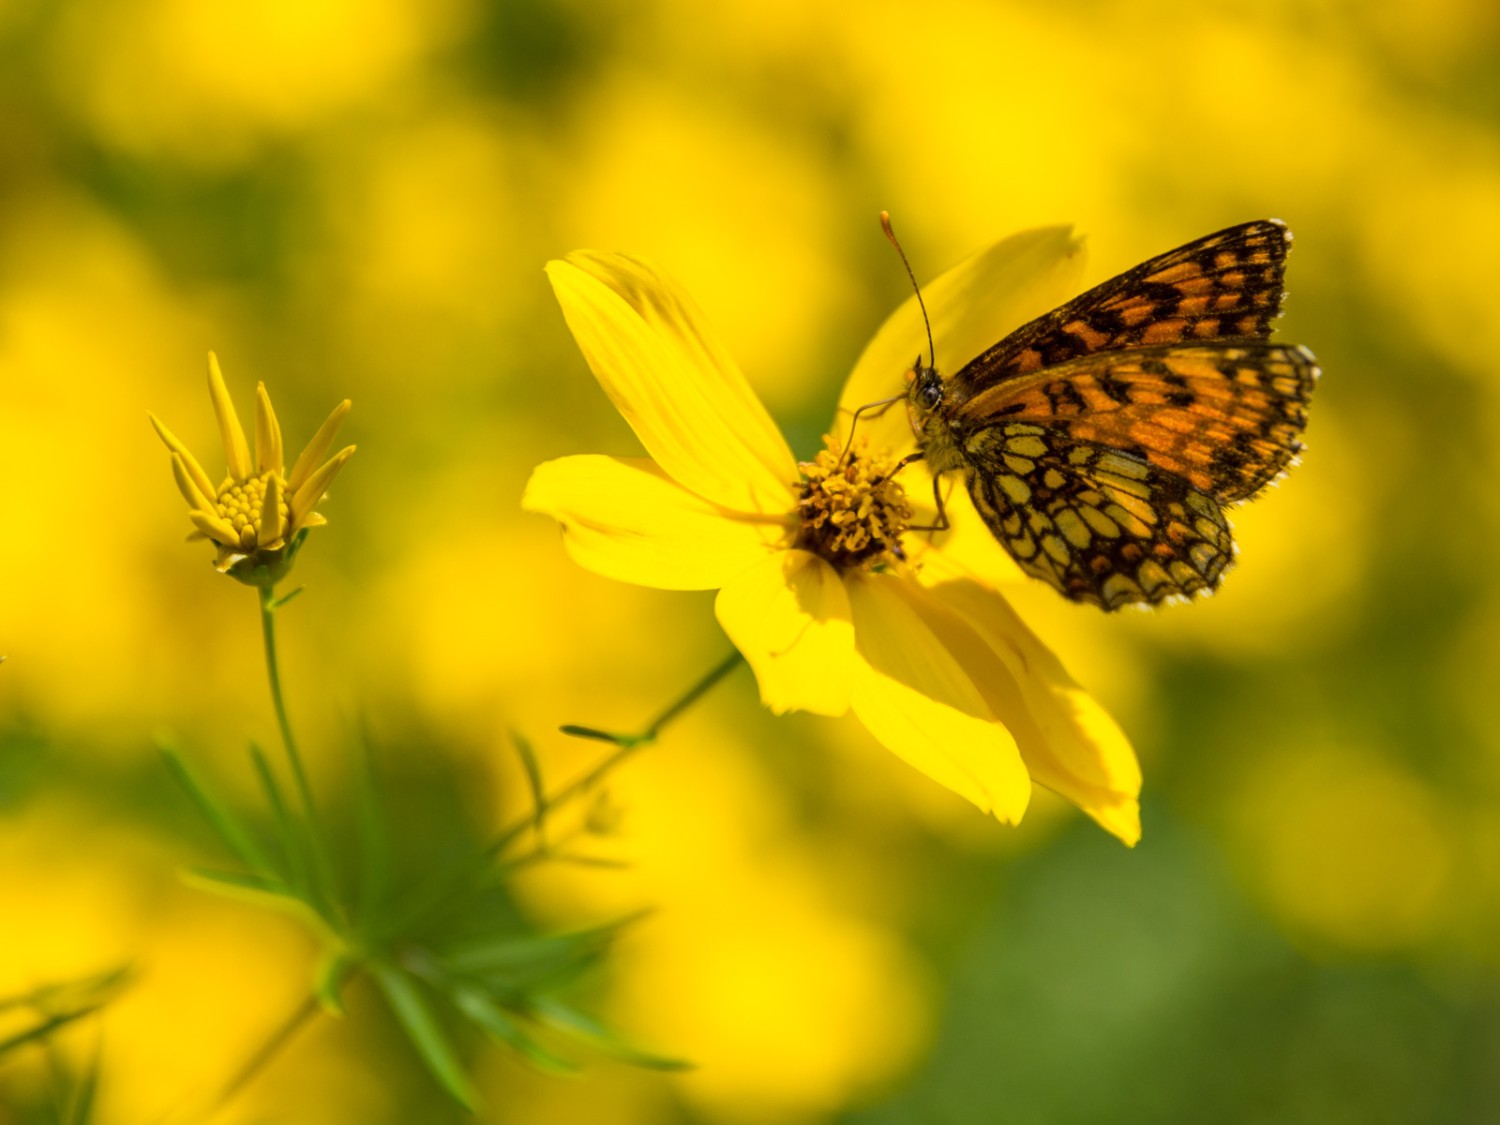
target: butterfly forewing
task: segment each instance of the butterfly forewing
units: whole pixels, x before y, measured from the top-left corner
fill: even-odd
[[[1186,480],[1129,453],[1073,441],[1063,428],[1013,421],[979,434],[967,478],[971,499],[987,526],[1026,572],[1049,583],[1071,599],[1111,609],[1138,602],[1154,603],[1214,588],[1233,557],[1232,536],[1219,503]]]
[[[1268,338],[1271,322],[1279,315],[1290,234],[1278,220],[1257,220],[1220,231],[1153,258],[1091,289],[1053,311],[1027,323],[961,369],[949,382],[952,397],[959,402],[993,385],[1089,354],[1197,340]]]
[[[992,443],[980,438],[987,431],[1019,420],[1062,429],[1071,442],[1100,445],[1133,454],[1225,504],[1247,499],[1282,472],[1300,451],[1307,404],[1319,370],[1304,348],[1249,341],[1241,343],[1161,346],[1087,356],[991,387],[969,400],[950,422],[969,462],[983,462]]]

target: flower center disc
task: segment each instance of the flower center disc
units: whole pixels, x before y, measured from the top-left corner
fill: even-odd
[[[797,546],[816,553],[838,569],[869,568],[901,558],[900,539],[913,515],[902,486],[888,475],[895,464],[889,456],[871,457],[866,453],[864,441],[857,441],[841,459],[842,443],[831,434],[824,438],[828,447],[812,461],[799,464],[803,477],[798,490],[798,508],[802,523]]]
[[[251,548],[256,544],[261,526],[265,493],[270,472],[242,481],[227,480],[220,488],[216,500],[218,514],[231,523],[240,538],[242,547]],[[289,509],[284,495],[279,505],[285,527]]]

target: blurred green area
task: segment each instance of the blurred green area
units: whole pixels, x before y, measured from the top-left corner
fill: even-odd
[[[923,278],[1014,228],[1069,220],[1090,237],[1092,281],[1228,223],[1274,214],[1297,232],[1281,337],[1313,347],[1323,366],[1303,466],[1235,519],[1242,561],[1210,602],[1109,618],[1022,586],[1014,602],[1133,736],[1146,770],[1145,840],[1131,853],[1043,796],[1021,829],[1005,830],[896,762],[851,724],[762,713],[748,675],[734,675],[609,788],[618,830],[600,846],[627,870],[536,870],[516,890],[535,923],[573,929],[653,907],[622,940],[601,999],[613,1024],[699,1066],[682,1076],[601,1064],[563,1081],[472,1045],[487,1120],[717,1125],[766,1122],[1488,1121],[1500,1093],[1500,604],[1488,580],[1500,528],[1494,485],[1500,433],[1500,13],[1484,0],[1349,2],[860,5],[294,0],[214,7],[185,0],[9,0],[0,24],[0,652],[0,994],[134,964],[130,988],[58,1041],[84,1065],[102,1042],[97,1120],[138,1123],[201,1105],[304,997],[316,950],[296,925],[183,886],[178,870],[216,858],[212,839],[159,765],[152,736],[172,733],[210,776],[250,794],[244,741],[272,742],[252,594],[218,577],[188,530],[148,408],[205,456],[217,440],[203,385],[204,352],[215,348],[243,413],[263,378],[295,448],[343,396],[355,401],[344,435],[359,445],[298,568],[309,589],[282,617],[286,687],[320,790],[351,784],[340,746],[356,715],[390,748],[416,808],[459,794],[452,830],[480,839],[528,802],[507,732],[531,735],[549,778],[580,774],[598,750],[551,734],[561,721],[631,730],[722,657],[710,599],[619,586],[570,566],[549,521],[521,516],[516,501],[533,464],[564,453],[637,451],[568,338],[541,264],[582,245],[648,255],[695,293],[803,456],[815,452],[849,365],[906,285],[873,217],[888,207]],[[222,1120],[405,1122],[459,1120],[371,995],[355,993],[350,1018],[311,1027]],[[19,1055],[0,1068],[0,1096],[34,1078]]]

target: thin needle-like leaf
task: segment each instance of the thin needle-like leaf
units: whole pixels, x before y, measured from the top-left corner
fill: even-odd
[[[286,883],[301,897],[308,898],[312,885],[309,854],[303,831],[293,820],[281,789],[268,760],[258,745],[252,743],[250,747],[251,759],[273,815],[277,830],[277,840],[286,859],[288,868]]]
[[[694,1064],[689,1061],[651,1054],[626,1042],[616,1033],[585,1013],[548,997],[532,997],[531,1012],[542,1023],[583,1040],[599,1050],[629,1064],[645,1068],[669,1071],[693,1070]]]
[[[93,1108],[97,1093],[101,1064],[102,1049],[100,1040],[96,1039],[89,1062],[73,1092],[66,1119],[69,1125],[88,1125],[93,1113]]]
[[[203,815],[240,860],[258,874],[268,878],[280,878],[274,865],[249,832],[212,794],[196,777],[174,749],[163,746],[162,752],[171,771],[198,806]]]
[[[368,742],[361,738],[359,744],[361,750],[357,786],[360,850],[359,891],[359,916],[368,919],[386,902],[390,890],[393,844],[390,825],[384,809]]]
[[[539,840],[543,840],[544,823],[548,807],[541,769],[530,742],[518,732],[512,730],[511,739],[523,766],[530,789],[535,812],[534,825]]]
[[[98,1010],[103,1005],[96,1004],[57,1014],[48,1017],[33,1026],[0,1041],[0,1057],[26,1044],[44,1039],[58,1029]]]
[[[557,1074],[573,1074],[578,1070],[577,1065],[563,1058],[542,1045],[496,1003],[477,989],[460,989],[454,996],[455,1005],[474,1023],[498,1041],[511,1047],[539,1068]]]
[[[342,995],[342,989],[356,968],[356,962],[346,953],[339,951],[326,956],[316,973],[315,982],[315,994],[319,1002],[330,1014],[342,1016],[345,1011]]]
[[[456,1053],[427,1001],[422,995],[415,981],[407,974],[389,965],[374,965],[372,971],[378,986],[384,994],[397,1018],[431,1073],[450,1094],[466,1108],[474,1109],[475,1091]]]

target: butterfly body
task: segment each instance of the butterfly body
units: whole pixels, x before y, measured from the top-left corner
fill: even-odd
[[[1306,349],[1269,342],[1270,324],[1279,313],[1289,233],[1276,221],[1258,221],[1227,229],[1151,259],[1018,329],[947,379],[918,360],[907,393],[908,414],[920,451],[934,473],[961,472],[977,512],[1021,567],[1072,599],[1111,610],[1132,603],[1154,603],[1215,588],[1233,557],[1233,542],[1222,507],[1248,499],[1281,474],[1300,451],[1308,398],[1319,370]]]

